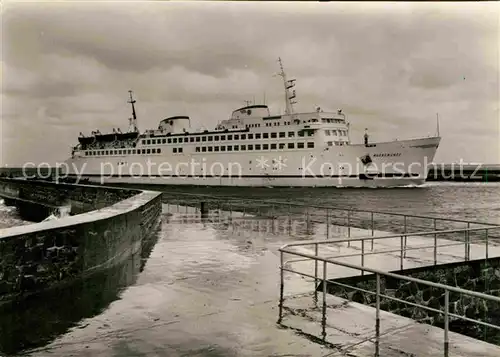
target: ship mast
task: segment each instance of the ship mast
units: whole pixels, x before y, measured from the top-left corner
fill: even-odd
[[[285,114],[289,115],[293,113],[293,104],[296,104],[297,102],[292,100],[296,97],[296,95],[295,90],[294,90],[290,92],[290,89],[294,87],[296,79],[287,80],[286,75],[284,71],[282,63],[281,58],[278,59],[280,66],[280,70],[282,71],[278,74],[283,78],[284,83],[285,93],[285,101],[286,105]]]
[[[137,118],[134,105],[136,102],[137,101],[133,99],[131,90],[129,90],[130,101],[129,99],[128,104],[129,102],[132,106],[132,111],[133,117],[132,119],[133,131],[138,132],[137,122]]]

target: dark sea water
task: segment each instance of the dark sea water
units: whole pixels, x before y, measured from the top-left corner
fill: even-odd
[[[164,203],[173,202],[184,202],[182,196],[175,198],[175,193],[181,193],[221,196],[237,197],[246,203],[246,199],[257,200],[269,200],[284,201],[303,204],[366,210],[373,210],[393,212],[477,221],[484,221],[500,224],[500,183],[464,183],[436,182],[417,187],[390,188],[384,189],[328,188],[240,188],[218,187],[170,186],[137,186],[141,188],[163,191],[168,193],[164,199]],[[0,199],[0,229],[26,223],[17,216],[15,209],[5,206]]]
[[[418,215],[492,222],[500,224],[500,183],[463,183],[438,182],[434,183],[427,183],[418,187],[382,188],[268,188],[190,187],[177,186],[173,187],[159,186],[141,186],[144,188],[169,192],[164,201],[170,198],[175,202],[175,193],[204,194],[208,195],[236,197],[258,201],[265,200],[272,200],[331,207],[367,210],[385,211]]]

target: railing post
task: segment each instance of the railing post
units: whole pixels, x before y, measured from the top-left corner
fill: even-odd
[[[377,273],[376,276],[376,324],[375,328],[376,332],[375,351],[375,357],[379,357],[380,353],[380,289],[381,291],[380,282],[380,274]]]
[[[309,234],[310,221],[309,220],[309,208],[306,208],[306,234]]]
[[[279,313],[278,324],[281,324],[283,315],[284,292],[284,269],[283,271],[284,265],[284,255],[283,251],[280,251],[280,292],[279,309]]]
[[[208,218],[208,206],[206,202],[201,202],[200,205],[200,214],[202,219]]]
[[[326,341],[326,303],[327,283],[327,263],[325,260],[323,263],[323,296],[322,317],[322,331],[323,341]]]
[[[275,234],[275,206],[276,205],[272,204],[271,213],[271,223],[272,233]]]
[[[365,249],[364,245],[365,241],[364,239],[361,239],[361,267],[364,268],[364,255]],[[362,275],[364,275],[364,269],[362,269],[361,274]]]
[[[406,235],[407,231],[407,215],[404,215],[404,232]]]
[[[434,261],[434,265],[437,265],[437,232],[436,234],[437,228],[437,223],[435,218],[433,219],[434,227]]]
[[[351,236],[351,229],[350,218],[351,212],[349,209],[347,212],[348,216],[347,217],[348,235],[349,239]],[[350,242],[348,242],[348,247],[350,244]]]
[[[449,355],[449,338],[448,334],[449,330],[449,292],[446,288],[445,293],[445,297],[444,318],[444,357],[448,357]]]
[[[289,203],[288,208],[288,234],[291,234],[291,206]]]
[[[329,237],[330,222],[329,215],[329,210],[327,207],[326,212],[326,238],[328,241]]]
[[[231,222],[232,224],[232,205],[230,201],[229,203],[229,219]]]
[[[315,247],[315,258],[316,256],[315,263],[315,272],[314,277],[315,275],[314,284],[314,298],[313,298],[315,306],[317,305],[318,299],[318,284],[317,286],[318,278],[318,259],[317,261],[318,253],[318,245],[316,242]]]
[[[403,270],[404,266],[403,253],[404,255],[404,236],[401,236],[400,243],[400,270]]]
[[[371,235],[374,236],[374,213],[372,210],[371,215]]]
[[[489,245],[488,240],[488,229],[485,229],[485,259],[488,260],[489,258],[489,251],[488,253],[489,248],[488,243]]]
[[[467,260],[470,260],[470,233],[469,231],[470,227],[470,222],[467,222]]]
[[[465,230],[464,233],[464,260],[467,261],[468,261],[468,257],[467,255],[468,249],[467,245],[468,247],[467,237],[468,239],[467,234],[467,230]]]

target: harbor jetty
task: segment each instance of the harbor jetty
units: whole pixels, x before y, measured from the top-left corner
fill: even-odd
[[[303,205],[277,201],[245,200],[216,196],[163,192],[161,235],[136,281],[120,294],[120,300],[95,294],[97,304],[108,307],[96,316],[96,311],[77,314],[80,319],[55,336],[46,337],[43,344],[32,343],[27,353],[33,356],[44,356],[51,353],[69,355],[108,354],[120,346],[125,349],[116,355],[151,354],[160,349],[170,356],[214,354],[244,356],[298,354],[308,356],[398,356],[402,354],[422,356],[497,356],[500,352],[498,328],[499,248],[500,226],[491,223],[383,212]],[[7,334],[10,352],[28,344],[24,339],[15,311],[9,325],[4,322],[1,328],[17,332]],[[115,291],[110,279],[101,278],[93,282]],[[394,228],[389,231],[380,223],[383,216],[389,217]],[[73,218],[105,210],[104,208],[68,217]],[[47,331],[34,328],[39,336]],[[110,276],[120,280],[116,270]]]

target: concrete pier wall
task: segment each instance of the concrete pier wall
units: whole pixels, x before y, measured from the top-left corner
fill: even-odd
[[[121,188],[109,188],[100,186],[68,184],[43,181],[30,181],[19,179],[0,178],[0,197],[4,197],[9,201],[16,201],[16,205],[25,205],[25,202],[35,202],[40,205],[44,205],[50,207],[71,206],[70,214],[73,215],[88,212],[97,209],[109,206],[122,200],[132,196],[141,191]]]
[[[397,274],[496,296],[500,296],[500,257],[487,260],[478,260],[438,265],[392,272]],[[381,294],[442,311],[445,307],[445,294],[444,290],[413,282],[381,276],[380,281],[380,290]],[[346,299],[374,307],[376,302],[376,278],[374,274],[368,275],[334,279],[327,286],[328,293]],[[500,304],[492,301],[483,300],[466,295],[450,292],[449,297],[450,313],[475,319],[495,325],[500,325]],[[381,297],[380,309],[438,327],[444,327],[444,315],[439,313],[386,298]],[[455,317],[450,317],[450,330],[495,344],[500,344],[500,331],[469,322]],[[369,291],[365,292],[334,284],[334,282]],[[324,289],[320,283],[319,290]]]
[[[80,207],[85,213],[44,222],[0,230],[0,304],[31,293],[53,287],[65,282],[94,273],[100,270],[109,268],[125,260],[131,255],[140,251],[145,237],[155,232],[161,212],[161,194],[157,192],[119,189],[96,186],[70,185],[41,182],[7,182],[3,179],[0,183],[4,192],[19,190],[25,197],[47,199],[55,204],[68,198],[73,202],[84,203]]]

